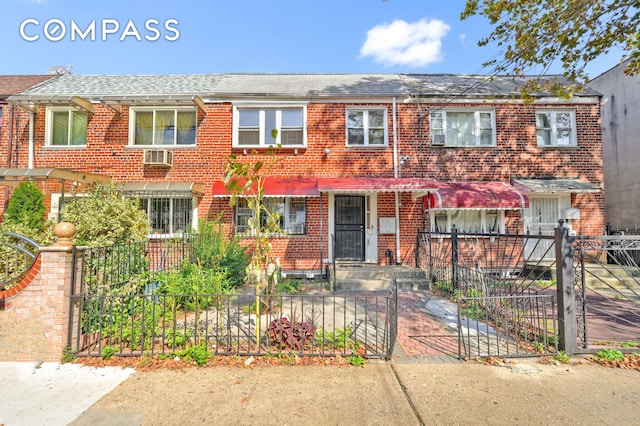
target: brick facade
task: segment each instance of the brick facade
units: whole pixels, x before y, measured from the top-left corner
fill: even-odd
[[[429,110],[452,107],[451,102],[428,100],[419,103],[394,103],[392,97],[375,97],[359,96],[347,100],[307,98],[307,146],[299,149],[281,149],[270,175],[284,177],[394,177],[394,143],[399,155],[408,156],[410,160],[396,165],[399,178],[419,177],[445,181],[509,181],[519,177],[574,177],[603,187],[600,109],[597,96],[576,102],[559,103],[557,99],[526,104],[516,100],[480,99],[455,102],[455,108],[489,108],[495,112],[496,147],[430,147]],[[143,149],[129,145],[129,105],[122,105],[119,113],[107,105],[95,102],[93,110],[89,115],[86,147],[45,147],[46,105],[41,103],[35,117],[34,167],[63,168],[108,175],[118,182],[198,182],[204,184],[204,193],[198,204],[198,217],[212,219],[222,213],[226,223],[233,224],[233,215],[227,199],[212,197],[213,183],[221,179],[228,156],[233,153],[242,161],[270,160],[261,149],[258,155],[244,155],[243,150],[232,148],[233,122],[233,102],[225,99],[206,103],[204,111],[198,110],[197,146],[193,147],[169,147],[173,152],[173,166],[169,168],[153,168],[142,164]],[[322,261],[328,257],[330,234],[328,229],[330,207],[327,193],[306,200],[306,234],[277,237],[272,244],[285,269],[320,269]],[[347,107],[383,107],[387,110],[388,146],[376,148],[346,146],[346,111]],[[564,148],[538,147],[536,139],[536,110],[545,106],[553,109],[566,108],[575,112],[578,147]],[[413,200],[410,193],[399,193],[400,252],[396,254],[398,262],[413,264],[416,231],[428,223],[421,199]],[[572,207],[581,209],[581,218],[573,223],[573,228],[587,235],[601,235],[604,227],[604,194],[600,192],[571,194]],[[28,167],[28,114],[25,109],[15,107],[18,115],[12,167]],[[377,218],[395,216],[395,195],[381,191],[377,196]],[[377,234],[377,257],[379,264],[387,261],[387,250],[396,251],[396,234]],[[506,211],[508,226],[523,230],[521,211]],[[0,142],[0,151],[6,155],[7,136],[3,131]],[[254,101],[269,104],[269,97],[253,97]],[[394,106],[397,115],[393,121]]]

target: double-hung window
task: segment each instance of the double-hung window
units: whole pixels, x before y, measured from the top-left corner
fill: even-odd
[[[454,227],[458,232],[465,233],[492,233],[504,231],[504,211],[487,209],[482,210],[470,209],[456,209],[446,210],[436,209],[431,211],[431,231],[447,233],[451,232]]]
[[[188,107],[186,108],[132,108],[131,114],[130,133],[130,138],[132,145],[141,146],[187,146],[196,144],[197,114],[195,108]]]
[[[82,146],[86,145],[87,137],[87,127],[88,119],[87,112],[68,107],[53,107],[47,109],[47,113],[46,144],[50,146]]]
[[[264,207],[269,213],[273,217],[277,218],[277,224],[284,233],[293,235],[305,233],[306,206],[304,198],[269,197],[263,200]],[[242,233],[250,231],[250,219],[255,216],[254,211],[250,206],[248,198],[239,198],[236,209],[236,233]],[[261,221],[260,226],[264,227],[267,226],[267,214],[262,213],[260,219]]]
[[[444,146],[495,146],[495,125],[494,112],[491,110],[479,110],[475,111],[435,111],[430,113],[430,129],[432,140],[439,139],[444,141]]]
[[[575,116],[573,111],[536,111],[536,126],[537,142],[538,146],[577,146],[575,127]]]
[[[347,131],[347,146],[385,146],[388,144],[387,131],[387,118],[386,109],[364,109],[348,108],[346,113]]]
[[[302,147],[306,145],[306,108],[302,106],[270,107],[242,107],[234,108],[234,134],[233,145],[239,147],[266,147],[278,145],[286,147]]]
[[[192,228],[193,204],[193,198],[190,196],[181,197],[167,196],[158,196],[148,197],[140,196],[141,207],[147,214],[153,234],[172,234],[182,232],[190,232]]]

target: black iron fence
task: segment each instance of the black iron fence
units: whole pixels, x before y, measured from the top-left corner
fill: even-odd
[[[192,346],[202,345],[210,352],[220,355],[273,355],[282,353],[312,356],[356,355],[373,358],[390,358],[397,333],[397,294],[394,284],[391,291],[385,294],[295,294],[279,295],[227,294],[163,294],[153,291],[147,294],[125,295],[99,295],[83,293],[71,296],[74,318],[69,347],[80,356],[100,356],[106,348],[113,355],[129,356],[174,354]]]
[[[496,356],[501,357],[515,357],[554,354],[558,352],[558,333],[555,296],[551,294],[537,294],[533,291],[528,294],[516,296],[461,297],[457,298],[458,312],[459,348],[459,358],[484,357]]]
[[[21,280],[27,273],[32,266],[36,259],[40,248],[36,242],[22,235],[9,232],[0,232],[0,290],[10,288]]]
[[[106,347],[113,355],[171,354],[195,345],[204,345],[211,353],[229,355],[265,355],[271,353],[294,352],[300,355],[360,355],[368,357],[390,357],[397,334],[397,295],[394,283],[391,292],[384,294],[360,293],[340,294],[330,293],[308,294],[254,294],[254,288],[250,287],[252,294],[170,294],[160,282],[170,273],[177,273],[184,262],[195,263],[196,255],[203,252],[203,239],[198,235],[185,235],[185,237],[95,248],[75,248],[76,265],[71,298],[71,318],[69,328],[69,347],[80,356],[100,356]]]

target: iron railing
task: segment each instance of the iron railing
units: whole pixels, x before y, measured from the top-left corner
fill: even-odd
[[[114,295],[76,294],[71,296],[74,322],[69,339],[69,347],[80,356],[100,356],[106,346],[114,355],[129,356],[171,354],[195,345],[204,345],[209,352],[220,355],[263,355],[284,353],[311,356],[359,355],[371,358],[390,358],[397,334],[397,289],[392,285],[392,290],[385,294],[358,293],[340,294],[288,294],[284,295],[222,294],[192,294],[176,295],[154,292],[132,295]],[[262,307],[259,316],[256,310],[257,305]]]
[[[554,294],[532,294],[518,296],[462,297],[457,298],[458,310],[459,349],[458,353],[459,359],[478,357],[512,357],[549,355],[558,353],[558,329],[556,321],[556,303]]]
[[[19,234],[8,232],[0,232],[0,290],[10,288],[17,283],[26,275],[33,265],[36,260],[40,248],[39,244],[25,236]]]

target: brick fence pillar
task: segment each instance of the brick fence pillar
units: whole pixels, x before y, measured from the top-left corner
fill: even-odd
[[[7,308],[0,317],[0,361],[43,361],[52,362],[60,360],[67,344],[71,283],[73,264],[72,246],[69,239],[75,231],[75,227],[63,226],[59,223],[53,231],[59,239],[55,246],[41,248],[39,255],[40,261],[39,273],[23,288],[21,292],[7,301]]]

